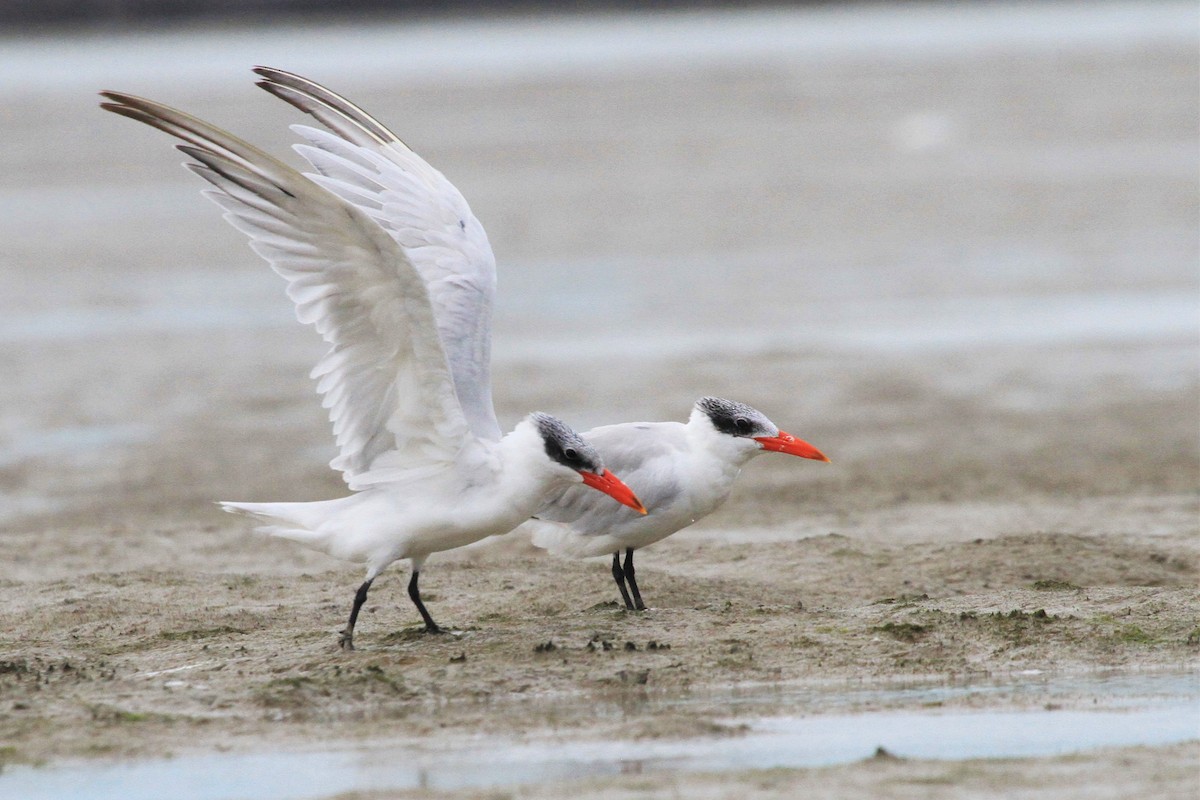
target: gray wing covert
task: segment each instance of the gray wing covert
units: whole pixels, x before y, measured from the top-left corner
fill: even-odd
[[[672,423],[630,423],[596,428],[582,436],[601,453],[605,466],[631,487],[650,513],[645,517],[630,509],[615,503],[608,497],[582,486],[572,486],[539,510],[536,518],[569,524],[578,534],[594,536],[612,532],[615,525],[636,524],[640,519],[652,520],[656,509],[666,509],[683,493],[677,475],[677,466],[686,444],[683,424]]]

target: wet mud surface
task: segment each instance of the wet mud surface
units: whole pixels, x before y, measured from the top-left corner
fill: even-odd
[[[278,282],[196,194],[162,138],[107,118],[76,93],[18,94],[0,121],[15,141],[0,166],[26,188],[1,192],[12,291],[5,298],[0,464],[0,764],[313,748],[329,742],[458,741],[478,736],[646,741],[739,735],[741,718],[922,708],[922,700],[845,699],[866,686],[1012,684],[1013,689],[955,695],[934,708],[1084,708],[1113,702],[1090,692],[1030,693],[1037,676],[1195,672],[1200,651],[1200,474],[1196,312],[1178,313],[1178,298],[1196,298],[1195,48],[1170,37],[1117,46],[991,51],[940,58],[849,57],[830,63],[668,65],[654,82],[614,75],[523,77],[484,88],[460,78],[406,85],[322,76],[385,120],[459,184],[488,229],[502,265],[494,379],[502,424],[541,408],[583,427],[628,419],[683,419],[696,396],[718,393],[751,403],[831,456],[828,466],[768,455],[749,464],[727,505],[702,523],[637,555],[646,613],[622,611],[605,561],[559,561],[510,536],[431,558],[421,576],[425,602],[449,635],[427,636],[405,595],[406,565],[397,563],[375,582],[350,654],[335,645],[361,575],[356,568],[250,533],[248,523],[217,512],[214,499],[316,499],[340,494],[327,427],[306,375],[322,348],[291,319]],[[869,762],[826,769],[595,779],[569,788],[578,797],[665,795],[865,796],[882,786],[913,785],[935,797],[1030,786],[1067,798],[1124,779],[1129,796],[1169,796],[1186,782],[1194,744],[1025,761]],[[283,152],[291,118],[242,73],[155,94]],[[561,786],[541,786],[518,796],[560,796]]]

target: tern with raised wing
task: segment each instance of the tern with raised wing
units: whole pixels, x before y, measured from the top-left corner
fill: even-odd
[[[597,450],[561,421],[545,413],[532,413],[502,438],[491,409],[487,375],[494,268],[486,237],[457,193],[440,196],[449,206],[423,202],[416,209],[364,209],[233,135],[165,105],[126,94],[103,91],[105,109],[153,126],[183,141],[176,146],[191,159],[184,165],[213,186],[203,193],[223,209],[226,220],[249,237],[252,248],[284,278],[300,322],[314,326],[331,347],[312,372],[332,423],[339,454],[330,464],[342,473],[353,494],[328,501],[269,503],[222,502],[224,509],[249,514],[267,522],[260,530],[366,566],[366,578],[357,591],[339,645],[352,650],[355,623],[373,580],[392,561],[408,558],[413,566],[408,592],[430,633],[440,630],[419,597],[418,576],[427,556],[515,529],[562,489],[578,483],[607,494],[642,515],[646,511],[631,490],[605,468]],[[439,187],[438,174],[415,163],[397,172],[420,198]],[[445,269],[454,288],[447,289],[419,268]],[[411,215],[420,220],[419,230],[407,235]]]
[[[259,67],[260,86],[321,122],[330,132],[296,124],[291,128],[307,142],[294,147],[319,174],[312,179],[370,216],[407,249],[430,289],[456,387],[475,435],[486,438],[499,435],[491,399],[489,350],[476,344],[488,338],[479,332],[490,327],[490,304],[479,303],[480,286],[495,286],[495,261],[482,228],[455,187],[377,120],[345,98],[308,79],[277,69]],[[821,461],[829,461],[817,448],[781,430],[763,414],[745,404],[708,396],[695,403],[688,422],[628,423],[599,427],[582,435],[646,503],[651,513],[641,515],[567,487],[545,504],[528,524],[534,543],[555,553],[580,557],[612,554],[612,573],[627,608],[645,609],[635,575],[632,552],[668,536],[713,512],[726,500],[743,465],[758,453],[778,452]],[[468,235],[455,237],[455,226]]]

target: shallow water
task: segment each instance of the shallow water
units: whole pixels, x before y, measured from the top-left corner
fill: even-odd
[[[613,332],[599,341],[582,339],[548,341],[542,336],[521,337],[507,343],[496,360],[567,359],[602,355],[616,348],[628,357],[673,358],[716,353],[733,356],[796,350],[814,347],[892,352],[964,349],[981,346],[1132,342],[1189,338],[1200,326],[1200,311],[1193,297],[1176,290],[1050,296],[1031,296],[995,298],[961,297],[841,303],[834,321],[794,322],[787,329],[724,329],[707,334],[694,331],[663,331],[651,336]],[[268,327],[295,327],[294,316],[281,300],[258,305],[231,303],[219,295],[181,302],[122,309],[89,308],[53,309],[27,314],[16,313],[0,321],[0,342],[58,341],[94,337]],[[589,293],[586,316],[597,323],[628,311],[619,300]]]
[[[1021,698],[1092,695],[1098,710],[1056,710],[1053,703],[1033,710],[939,711],[894,711],[730,719],[730,724],[743,726],[744,735],[673,740],[516,742],[502,737],[474,738],[459,744],[339,746],[317,751],[217,754],[114,764],[76,763],[46,768],[15,766],[0,774],[0,800],[53,800],[72,798],[136,800],[158,798],[166,785],[176,800],[225,800],[261,796],[263,787],[270,787],[270,797],[285,800],[324,796],[341,792],[422,788],[445,789],[499,787],[603,775],[664,771],[717,771],[834,765],[871,757],[879,747],[898,757],[949,760],[1057,755],[1104,747],[1171,744],[1200,738],[1200,682],[1194,674],[1159,674],[1106,677],[1045,676],[1032,669],[1019,683],[941,685],[850,691],[834,696],[834,705],[921,704],[932,706],[966,696],[1006,692]],[[781,692],[750,689],[728,697],[730,708],[766,705]],[[686,697],[657,702],[673,706],[692,702]]]
[[[539,75],[548,70],[590,73],[673,63],[745,63],[767,55],[815,62],[863,52],[928,59],[979,53],[1015,45],[1055,51],[1065,46],[1120,46],[1130,38],[1177,39],[1195,26],[1196,10],[1189,2],[1141,2],[1099,5],[1084,3],[1003,3],[948,9],[944,7],[874,8],[868,14],[855,7],[818,9],[801,17],[783,8],[658,15],[637,18],[625,15],[548,17],[531,26],[524,20],[431,21],[363,26],[332,24],[303,29],[310,45],[297,49],[295,27],[273,25],[270,29],[224,30],[209,38],[190,30],[172,34],[77,37],[68,48],[49,36],[0,41],[12,66],[0,72],[0,89],[10,93],[76,87],[82,73],[101,81],[168,85],[188,81],[207,81],[252,63],[281,64],[303,58],[306,70],[327,75],[378,76],[392,82],[463,76],[490,82]]]

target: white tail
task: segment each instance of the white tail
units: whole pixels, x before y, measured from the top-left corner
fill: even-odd
[[[321,548],[321,540],[324,536],[307,526],[311,523],[304,518],[311,516],[311,503],[247,503],[219,501],[219,505],[225,512],[245,514],[273,524],[259,526],[254,529],[262,534],[290,539],[315,547]]]

